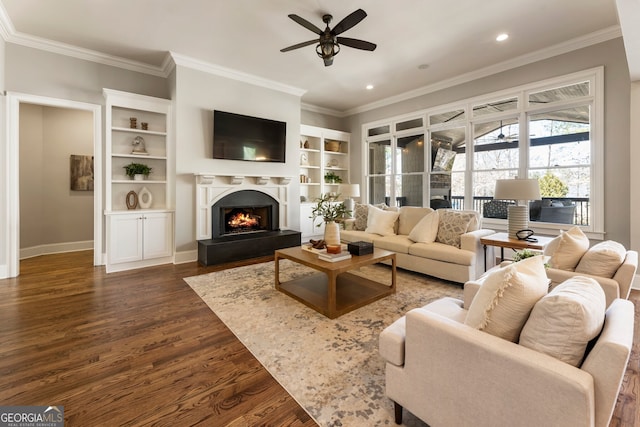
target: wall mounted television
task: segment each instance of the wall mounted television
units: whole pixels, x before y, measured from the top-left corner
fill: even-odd
[[[284,163],[286,147],[286,122],[284,122],[214,110],[213,121],[213,159],[219,159]]]

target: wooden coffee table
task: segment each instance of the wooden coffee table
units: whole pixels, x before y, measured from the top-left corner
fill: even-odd
[[[317,254],[298,247],[275,250],[275,288],[331,319],[335,318],[387,296],[396,292],[396,256],[393,252],[377,249],[371,254],[358,256],[354,255],[351,259],[335,262],[320,261]],[[391,286],[386,285],[349,272],[364,266],[375,264],[391,259]],[[319,272],[311,275],[281,283],[279,275],[279,262],[283,258],[307,266]]]

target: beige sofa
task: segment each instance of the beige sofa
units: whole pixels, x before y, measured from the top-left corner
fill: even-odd
[[[464,301],[451,298],[444,298],[409,312],[384,330],[380,337],[380,354],[386,362],[386,394],[394,401],[396,421],[400,425],[403,407],[432,426],[466,425],[481,426],[588,426],[605,427],[609,424],[629,357],[633,338],[634,306],[629,300],[615,299],[606,310],[603,328],[581,365],[576,367],[548,355],[469,326],[464,322],[478,287],[469,287],[465,284]]]
[[[460,247],[438,242],[426,243],[417,243],[409,238],[409,234],[425,215],[432,213],[433,209],[425,207],[404,206],[398,209],[399,214],[395,228],[395,234],[386,236],[361,230],[355,230],[352,225],[345,230],[341,230],[341,240],[345,243],[360,241],[371,242],[375,247],[395,252],[398,267],[436,277],[453,282],[461,283],[478,278],[484,273],[485,252],[483,246],[480,242],[480,238],[494,233],[493,230],[481,229],[481,217],[476,211],[462,211],[474,216],[475,220],[471,222],[466,232],[460,234]],[[487,248],[487,266],[493,266],[495,258],[492,248]]]

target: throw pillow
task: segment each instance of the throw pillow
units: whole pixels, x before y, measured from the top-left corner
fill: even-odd
[[[517,342],[521,331],[532,309],[538,300],[547,293],[549,281],[546,276],[543,256],[534,256],[498,269],[488,274],[470,305],[465,321],[467,325],[513,342]]]
[[[441,210],[439,217],[438,233],[437,231],[436,241],[442,243],[460,248],[460,235],[466,233],[472,221],[477,217],[472,213],[453,210]]]
[[[522,331],[519,344],[550,356],[577,367],[582,362],[588,343],[598,335],[603,327],[606,307],[606,300],[604,292],[601,287],[594,279],[580,276],[576,276],[560,284],[536,303]]]
[[[592,247],[584,254],[575,270],[578,273],[583,273],[603,277],[612,278],[626,257],[626,249],[622,244],[609,240],[597,244]]]
[[[420,243],[431,243],[435,241],[437,235],[439,222],[439,214],[437,210],[424,216],[414,227],[409,234],[408,237],[412,241]]]
[[[396,221],[400,213],[396,211],[383,210],[373,206],[369,206],[368,213],[367,228],[366,226],[365,232],[370,233],[379,234],[383,236],[395,234],[394,227]]]
[[[366,229],[367,225],[368,213],[368,209],[370,205],[367,204],[355,203],[354,208],[353,215],[355,220],[353,226],[354,230],[363,231]],[[373,205],[382,209],[386,208],[386,204]]]
[[[427,215],[433,211],[433,209],[426,207],[404,206],[399,209],[400,213],[398,223],[398,229],[397,234],[402,235],[408,235],[413,229],[417,223]]]
[[[580,228],[576,226],[563,233],[552,241],[549,246],[557,246],[553,253],[549,253],[545,252],[545,255],[551,255],[549,262],[550,267],[563,270],[573,271],[580,260],[589,248],[589,242],[588,237],[584,234]],[[557,238],[558,242],[554,242]]]

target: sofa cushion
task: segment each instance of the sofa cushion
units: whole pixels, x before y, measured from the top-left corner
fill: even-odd
[[[470,305],[465,324],[491,334],[513,342],[518,342],[521,331],[532,309],[537,301],[548,292],[548,280],[546,276],[543,257],[537,256],[526,259],[495,270],[486,276],[482,285]]]
[[[476,219],[476,216],[470,212],[451,210],[441,210],[439,213],[439,223],[436,241],[442,243],[460,248],[460,235],[467,232],[472,221]]]
[[[519,344],[550,356],[577,367],[582,362],[588,343],[600,333],[604,323],[606,304],[605,294],[600,286],[594,279],[580,276],[576,276],[560,284],[536,303],[522,331]]]
[[[408,234],[409,239],[415,242],[426,243],[431,243],[435,241],[437,235],[439,223],[439,215],[438,211],[433,211],[422,217],[419,221]]]
[[[350,230],[341,230],[340,235],[341,241],[346,242],[350,242],[363,241],[367,242],[372,243],[375,238],[379,238],[380,236],[376,234],[368,233],[364,231]]]
[[[409,247],[409,254],[412,255],[428,259],[466,266],[471,266],[475,260],[475,253],[471,251],[462,250],[453,246],[436,242],[431,243],[415,243]]]
[[[589,241],[587,237],[580,228],[576,226],[562,233],[550,242],[544,252],[545,255],[550,255],[549,264],[550,267],[564,270],[573,271],[582,257],[589,248]]]
[[[587,251],[580,260],[575,270],[578,273],[588,274],[603,277],[612,278],[626,257],[626,249],[622,244],[610,240],[596,244]]]
[[[366,226],[365,232],[379,234],[383,236],[395,234],[395,224],[399,214],[397,211],[383,210],[374,206],[369,206],[368,211],[367,228]]]
[[[409,251],[409,247],[415,243],[404,235],[388,235],[383,237],[377,236],[373,239],[374,247],[391,251],[398,253],[403,253],[407,254]]]
[[[426,207],[404,206],[399,209],[400,214],[399,217],[399,225],[398,229],[397,234],[404,235],[409,235],[417,223],[423,218],[430,213],[435,211],[433,209]]]

